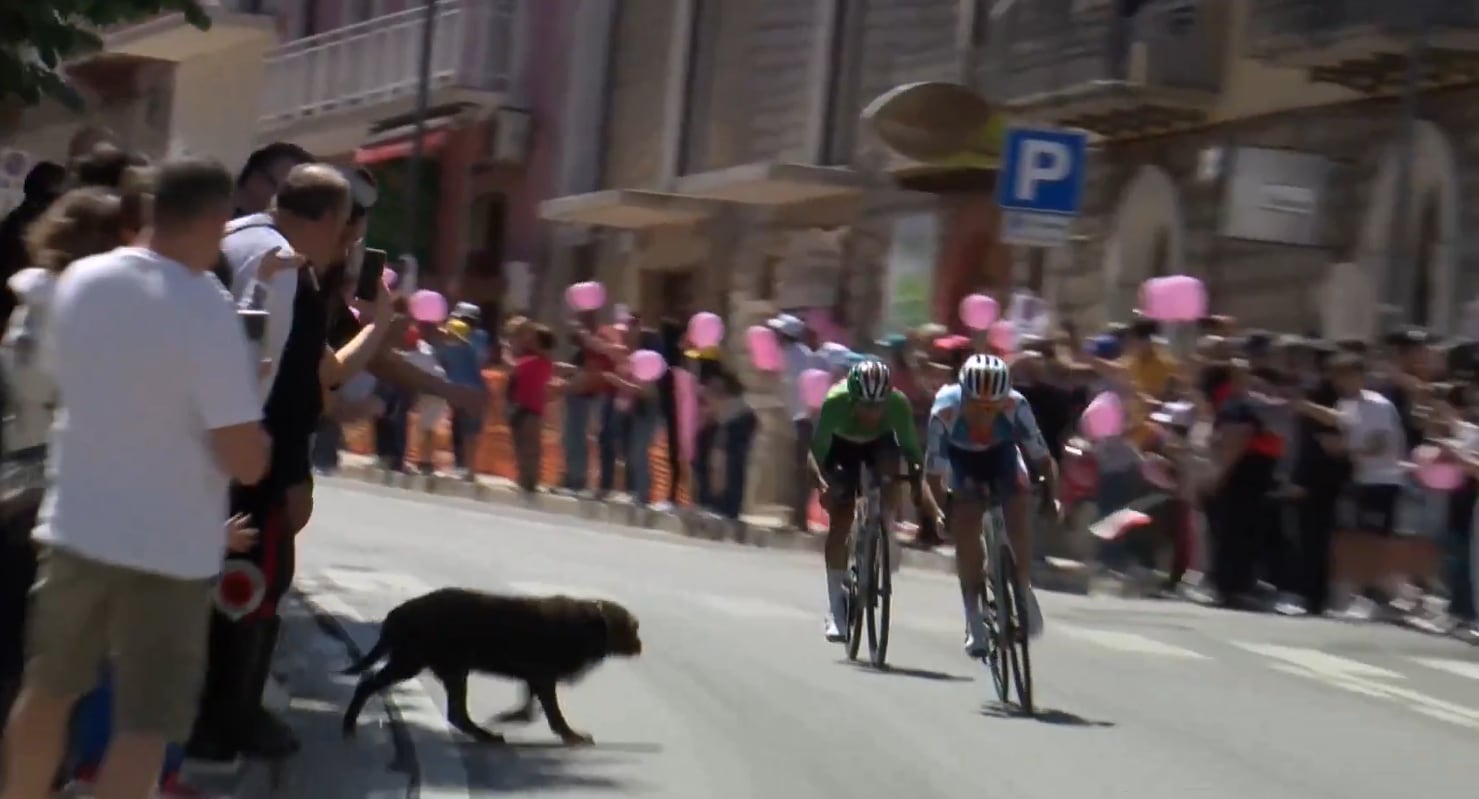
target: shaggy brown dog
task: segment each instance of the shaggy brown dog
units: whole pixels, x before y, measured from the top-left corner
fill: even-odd
[[[395,607],[384,620],[378,642],[345,674],[361,674],[382,658],[389,658],[381,669],[361,679],[343,717],[342,730],[346,738],[354,735],[358,715],[371,695],[429,669],[446,688],[448,722],[480,742],[501,743],[504,737],[476,725],[466,713],[467,679],[470,673],[487,673],[521,681],[526,685],[523,704],[496,717],[497,722],[531,722],[537,698],[552,731],[568,744],[589,744],[593,738],[569,727],[557,701],[557,683],[575,680],[609,656],[635,657],[641,652],[637,618],[616,602],[565,597],[523,597],[492,595],[467,589],[445,588],[415,598]]]

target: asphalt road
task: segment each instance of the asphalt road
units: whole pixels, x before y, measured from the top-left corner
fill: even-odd
[[[562,694],[567,717],[598,742],[585,750],[561,748],[542,722],[504,729],[512,745],[496,749],[466,744],[439,721],[440,689],[428,675],[394,697],[413,739],[423,795],[644,796],[690,799],[933,797],[1257,797],[1261,799],[1472,798],[1479,781],[1479,648],[1398,629],[1235,613],[1185,604],[1042,594],[1048,629],[1033,651],[1040,717],[1018,718],[994,705],[989,674],[962,654],[957,589],[945,575],[905,572],[897,578],[891,674],[854,666],[820,636],[821,568],[814,555],[748,549],[584,523],[577,520],[323,481],[313,522],[300,541],[300,586],[315,604],[332,612],[362,647],[374,640],[374,622],[403,599],[445,585],[534,593],[562,592],[620,600],[640,616],[646,653],[638,660],[609,662]],[[355,771],[313,780],[315,797],[404,795],[385,771],[393,737],[376,704],[363,716],[360,739],[316,760],[322,768]],[[346,657],[331,644],[294,643],[298,679],[317,674],[314,698],[300,702],[294,723],[332,732],[348,681],[327,676]],[[516,686],[485,677],[471,686],[473,717],[483,720],[517,701]]]

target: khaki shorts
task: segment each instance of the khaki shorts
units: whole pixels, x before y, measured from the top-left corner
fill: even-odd
[[[28,627],[30,647],[26,684],[59,698],[73,698],[91,691],[98,683],[100,666],[106,661],[113,667],[115,730],[156,733],[175,743],[187,740],[194,722],[205,675],[213,580],[186,580],[105,564],[54,547],[44,554]]]

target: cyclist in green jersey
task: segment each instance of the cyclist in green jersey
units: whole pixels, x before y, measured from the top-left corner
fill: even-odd
[[[867,463],[876,477],[887,481],[881,497],[883,519],[892,521],[897,504],[897,487],[891,479],[899,475],[902,458],[917,506],[932,519],[941,516],[934,499],[921,479],[924,454],[916,429],[911,404],[904,394],[892,387],[889,367],[880,361],[870,360],[854,365],[845,379],[832,387],[823,402],[815,426],[808,463],[830,519],[824,551],[828,605],[825,632],[828,642],[844,642],[846,635],[846,613],[848,545],[862,464]]]

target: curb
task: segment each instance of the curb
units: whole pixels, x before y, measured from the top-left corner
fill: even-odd
[[[525,498],[515,488],[481,481],[471,482],[447,476],[410,474],[387,470],[371,464],[343,463],[333,477],[395,489],[491,504],[515,506],[556,515],[572,516],[612,525],[662,531],[676,536],[780,550],[821,552],[824,540],[823,536],[802,533],[786,527],[711,519],[689,513],[662,513],[630,505],[545,493]],[[1033,584],[1038,589],[1065,593],[1088,594],[1091,573],[1081,562],[1049,557],[1033,566]],[[928,571],[955,573],[954,558],[950,553],[903,547],[902,566]]]

